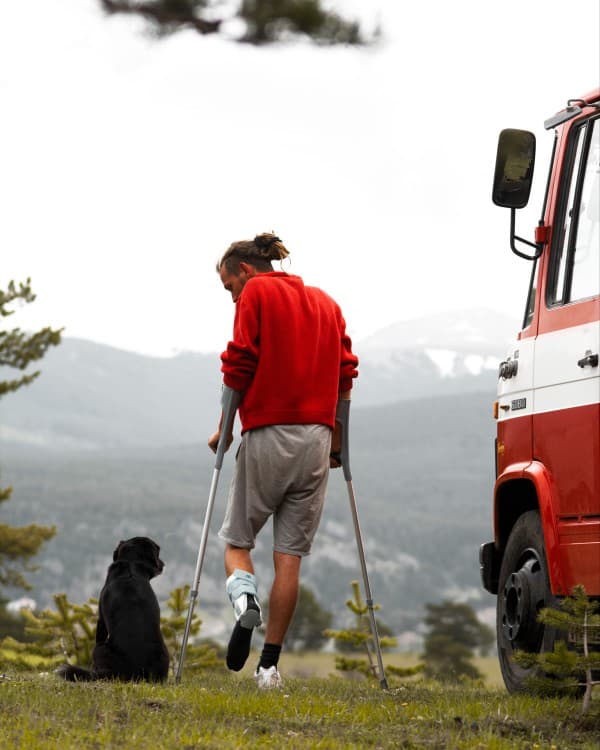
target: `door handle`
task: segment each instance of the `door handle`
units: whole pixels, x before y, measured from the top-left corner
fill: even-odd
[[[599,363],[599,354],[592,354],[591,350],[587,350],[584,357],[577,362],[578,366],[582,368],[589,366],[593,368],[598,367]]]

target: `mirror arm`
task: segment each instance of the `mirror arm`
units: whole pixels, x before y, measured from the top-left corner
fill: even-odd
[[[543,250],[543,243],[533,243],[525,239],[520,237],[515,234],[515,217],[516,209],[511,207],[510,232],[510,247],[514,254],[527,260],[535,260],[539,258]],[[515,240],[516,240],[529,246],[535,248],[535,255],[528,255],[518,250],[515,245]]]

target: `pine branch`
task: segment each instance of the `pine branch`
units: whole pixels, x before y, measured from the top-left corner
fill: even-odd
[[[520,665],[529,669],[536,666],[540,667],[541,675],[535,674],[530,680],[530,686],[540,692],[558,693],[562,690],[573,690],[585,686],[582,710],[582,714],[587,713],[590,706],[592,688],[599,683],[592,680],[593,670],[600,668],[600,653],[590,651],[589,644],[600,642],[600,617],[596,613],[598,602],[589,600],[583,586],[577,585],[569,596],[563,599],[560,604],[560,609],[546,608],[541,610],[538,619],[542,622],[561,631],[565,632],[572,647],[570,648],[564,640],[556,642],[552,652],[533,653],[515,652],[514,659]],[[580,676],[584,676],[584,682],[580,681]]]
[[[218,33],[223,19],[209,20],[201,14],[210,11],[213,4],[204,0],[149,0],[145,1],[135,0],[101,0],[102,7],[107,14],[127,14],[140,16],[150,23],[156,34],[160,36],[169,35],[189,28],[203,35]]]
[[[7,309],[10,304],[16,300],[20,300],[25,303],[29,303],[35,301],[36,295],[32,293],[30,277],[24,282],[20,282],[18,288],[13,280],[10,281],[6,292],[0,288],[0,317],[5,317],[13,314],[16,311]]]
[[[4,524],[0,524],[0,584],[4,586],[22,588],[28,591],[31,587],[21,572],[12,567],[13,562],[19,561],[19,565],[25,572],[33,572],[36,568],[26,563],[30,558],[37,554],[42,544],[52,538],[56,533],[56,527],[44,527],[33,524],[23,527],[14,527]],[[6,490],[2,490],[3,499],[7,499]]]
[[[180,31],[192,30],[204,36],[219,33],[226,22],[235,20],[243,22],[246,31],[234,41],[258,45],[266,45],[298,38],[307,38],[318,44],[364,45],[373,42],[379,35],[378,30],[370,40],[364,36],[358,22],[349,20],[339,14],[324,8],[321,0],[240,0],[234,10],[229,9],[231,4],[218,0],[99,0],[102,8],[109,15],[122,14],[139,16],[148,22],[150,30],[158,37],[171,35]]]
[[[0,331],[0,365],[22,370],[26,368],[31,362],[42,358],[50,346],[55,346],[60,343],[62,329],[56,330],[47,327],[33,334],[27,334],[18,328],[10,331]]]
[[[33,334],[24,332],[17,328],[10,330],[0,330],[0,367],[8,367],[19,370],[24,370],[32,363],[42,358],[50,347],[58,345],[61,340],[62,329],[54,330],[48,326]],[[14,281],[10,281],[6,291],[0,289],[0,317],[5,317],[13,314],[16,310],[8,308],[11,304],[18,300],[26,304],[34,301],[36,297],[32,291],[29,277],[26,282],[22,282],[17,286]],[[23,374],[20,378],[0,381],[0,398],[5,395],[32,383],[41,374],[39,370],[32,373]]]

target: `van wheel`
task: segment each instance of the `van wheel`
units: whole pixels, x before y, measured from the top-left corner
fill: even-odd
[[[527,683],[530,678],[540,673],[539,667],[524,668],[514,662],[512,653],[517,650],[533,653],[552,651],[556,637],[556,630],[543,625],[536,619],[541,608],[552,606],[555,600],[550,590],[540,517],[538,511],[528,511],[519,517],[510,534],[501,565],[497,601],[497,633],[499,661],[504,682],[510,693],[530,690]]]

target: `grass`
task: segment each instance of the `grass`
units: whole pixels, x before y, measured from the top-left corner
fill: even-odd
[[[284,669],[287,676],[303,678],[314,677],[327,677],[336,674],[335,665],[335,653],[319,653],[284,654]],[[485,685],[491,687],[502,687],[503,683],[497,657],[491,656],[483,658],[476,658],[475,662],[483,677]],[[412,667],[419,663],[418,656],[407,652],[389,653],[385,652],[383,656],[384,666],[391,665],[398,667]],[[257,659],[250,661],[244,672],[250,675]]]
[[[457,748],[491,748],[495,750],[544,750],[597,749],[600,732],[600,699],[595,694],[591,712],[584,719],[580,714],[580,702],[572,699],[544,699],[527,696],[510,696],[500,687],[467,683],[444,686],[419,680],[400,683],[383,692],[377,683],[334,677],[294,676],[300,668],[326,671],[328,655],[294,657],[285,655],[281,661],[285,682],[282,691],[258,692],[251,678],[250,664],[237,676],[222,669],[200,677],[184,673],[181,685],[161,685],[108,683],[66,684],[53,675],[17,674],[0,681],[0,748],[40,750],[180,748],[184,750],[195,748],[285,748],[289,750],[304,748]],[[407,665],[407,657],[396,656]]]

